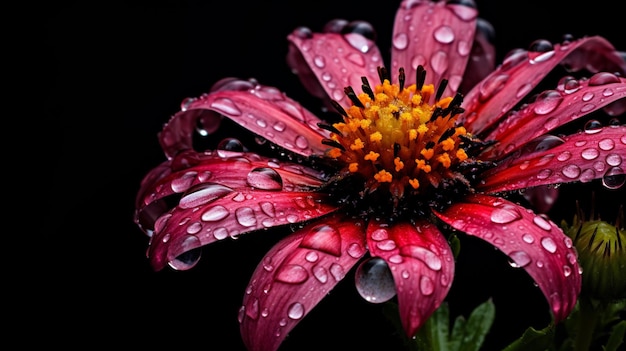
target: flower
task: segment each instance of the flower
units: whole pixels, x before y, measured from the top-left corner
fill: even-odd
[[[605,177],[614,181],[624,174],[622,160],[626,152],[626,127],[617,119],[604,125],[592,120],[583,131],[565,132],[565,126],[600,109],[617,116],[626,110],[626,65],[610,43],[601,37],[568,38],[557,44],[538,39],[529,49],[510,52],[500,66],[494,67],[494,49],[488,41],[490,26],[481,20],[472,1],[461,2],[404,0],[396,13],[389,71],[365,22],[331,21],[320,34],[301,27],[289,35],[290,49],[287,60],[309,91],[338,113],[334,121],[319,117],[277,89],[255,81],[226,78],[216,83],[208,93],[183,101],[181,111],[174,114],[158,136],[167,159],[144,177],[137,195],[135,222],[151,238],[147,254],[153,268],[191,269],[199,260],[202,246],[228,238],[270,230],[291,229],[262,259],[247,286],[238,318],[244,343],[251,350],[276,350],[289,332],[354,268],[357,288],[366,299],[380,303],[396,296],[405,334],[412,336],[445,299],[454,279],[455,259],[447,237],[456,231],[485,240],[505,254],[532,277],[546,298],[555,322],[561,322],[572,311],[581,287],[581,274],[572,240],[548,218],[507,198],[510,193],[573,181],[587,182]],[[225,117],[257,136],[258,150],[252,151],[237,139],[225,138],[213,149],[196,151],[194,134],[213,135]],[[593,76],[580,79],[567,75],[554,88],[535,95],[533,90],[546,82],[549,72],[560,64],[573,73],[586,68]]]
[[[570,226],[565,220],[561,221],[561,226],[566,234],[572,239],[579,255],[579,262],[585,274],[582,280],[581,296],[587,296],[605,302],[626,299],[626,251],[624,247],[626,243],[626,231],[624,221],[624,209],[622,204],[619,208],[617,218],[613,224],[601,219],[599,215],[595,217],[595,197],[592,201],[592,210],[587,220],[577,200],[577,211]]]

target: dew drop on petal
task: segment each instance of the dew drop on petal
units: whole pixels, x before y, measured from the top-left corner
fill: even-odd
[[[565,265],[564,267],[563,265],[563,272],[565,277],[569,277],[570,276],[572,272],[571,267]]]
[[[247,177],[247,183],[252,187],[257,188],[263,190],[281,190],[283,186],[283,182],[281,177],[277,171],[272,168],[266,167],[260,167],[252,169],[248,174]]]
[[[512,222],[521,218],[521,214],[517,210],[513,208],[496,208],[491,214],[490,218],[492,222],[500,224],[504,224]]]
[[[422,294],[427,296],[432,294],[434,291],[434,284],[432,280],[432,279],[427,276],[422,276],[420,280],[420,290]]]
[[[548,237],[545,237],[541,239],[541,244],[544,249],[551,253],[555,253],[557,249],[557,248],[556,244],[552,238]]]
[[[425,248],[413,245],[407,245],[402,248],[403,254],[416,258],[420,260],[426,264],[429,268],[435,271],[441,270],[442,266],[442,262],[440,258],[433,252]]]
[[[455,37],[452,28],[446,25],[443,25],[439,27],[433,32],[434,39],[443,44],[448,44],[454,41]]]
[[[181,241],[178,250],[183,250],[183,253],[171,258],[169,262],[168,261],[169,266],[176,270],[187,270],[193,267],[197,264],[201,257],[201,242],[197,237],[193,236],[185,236]]]
[[[218,205],[207,209],[201,216],[201,220],[208,222],[212,222],[221,220],[225,218],[229,215],[229,211],[224,206]]]
[[[234,116],[238,116],[242,114],[241,110],[240,110],[232,100],[227,98],[219,98],[214,101],[211,105],[211,109],[212,108],[221,113],[227,115]]]
[[[511,266],[517,268],[521,267],[525,267],[527,265],[531,262],[531,258],[530,257],[526,252],[522,251],[514,251],[508,254],[509,256],[512,260],[510,263]]]
[[[572,179],[576,179],[580,174],[581,170],[578,166],[574,164],[570,164],[570,165],[565,166],[561,171],[562,174],[568,178]]]
[[[549,231],[551,230],[551,225],[544,217],[540,216],[535,216],[533,219],[533,223],[539,227],[544,230]]]
[[[304,306],[301,303],[297,302],[289,306],[288,311],[288,317],[295,320],[301,319],[304,316],[305,312]]]
[[[619,167],[610,167],[606,172],[602,178],[602,185],[608,189],[618,189],[623,186],[626,182],[626,175],[623,169]]]
[[[321,265],[317,265],[312,268],[313,275],[318,281],[322,283],[326,283],[328,280],[329,275],[327,269]]]
[[[333,277],[336,281],[341,281],[345,276],[345,270],[340,264],[334,263],[333,263],[330,268],[330,272]]]
[[[581,157],[586,160],[591,160],[595,159],[599,156],[599,152],[597,149],[593,148],[586,148],[588,149],[584,149],[581,154]]]
[[[522,235],[522,240],[527,243],[530,244],[532,244],[534,242],[534,238],[531,234],[527,233],[526,233]]]
[[[553,111],[560,105],[563,100],[563,98],[559,92],[552,90],[541,93],[537,99],[533,106],[533,111],[538,115],[545,115]]]
[[[278,281],[291,284],[298,284],[303,282],[307,280],[309,276],[307,270],[303,267],[299,265],[294,264],[290,264],[279,267],[281,268],[276,272],[275,279]]]
[[[386,262],[381,258],[377,257],[373,257],[362,262],[358,267],[355,273],[355,285],[358,292],[366,301],[374,303],[382,303],[388,301],[396,295],[394,280],[391,272]]]
[[[243,226],[247,227],[251,227],[256,225],[257,223],[257,219],[255,213],[253,209],[249,207],[240,207],[242,208],[238,208],[235,212],[235,215],[238,223]]]
[[[602,123],[597,120],[590,120],[585,123],[583,130],[584,128],[585,133],[590,134],[594,134],[600,132],[602,128]]]

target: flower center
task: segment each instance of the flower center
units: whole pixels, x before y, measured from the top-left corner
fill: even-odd
[[[342,173],[346,175],[361,175],[365,180],[365,192],[369,193],[379,189],[385,189],[390,192],[395,204],[408,195],[426,194],[431,188],[439,188],[446,179],[457,179],[460,175],[454,171],[456,165],[468,159],[468,155],[463,147],[471,137],[464,127],[456,125],[456,118],[464,110],[460,107],[462,96],[440,98],[447,81],[443,81],[436,94],[433,84],[423,85],[425,71],[418,69],[417,83],[404,87],[404,70],[400,69],[399,84],[392,84],[384,69],[378,69],[382,84],[371,87],[364,77],[362,86],[363,92],[357,95],[351,87],[344,89],[353,104],[346,110],[336,105],[343,117],[343,121],[332,125],[330,138],[323,143],[333,147],[326,152],[326,156],[339,161],[345,166]]]

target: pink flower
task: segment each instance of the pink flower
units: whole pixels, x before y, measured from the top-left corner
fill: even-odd
[[[445,299],[454,279],[455,259],[447,239],[453,231],[477,237],[499,249],[534,279],[549,303],[555,323],[566,318],[576,303],[581,286],[581,273],[572,241],[548,218],[506,198],[511,192],[567,182],[614,181],[623,177],[626,154],[626,127],[617,120],[602,126],[591,120],[585,130],[563,134],[561,127],[601,109],[614,116],[626,111],[626,63],[603,37],[568,38],[558,45],[539,39],[529,49],[513,51],[495,68],[493,48],[487,39],[486,26],[469,0],[462,4],[443,1],[405,0],[396,12],[389,70],[385,68],[382,54],[368,35],[372,30],[365,22],[332,21],[321,34],[302,27],[289,34],[289,63],[307,88],[338,115],[332,122],[318,117],[274,87],[264,86],[254,80],[223,79],[198,98],[187,99],[158,136],[167,159],[145,176],[137,196],[135,221],[150,238],[148,256],[155,271],[168,266],[178,270],[191,269],[199,260],[202,246],[240,235],[289,228],[289,233],[260,261],[245,292],[239,318],[243,340],[249,350],[276,350],[291,330],[354,268],[358,291],[371,302],[384,302],[396,295],[404,330],[411,337]],[[194,134],[212,135],[225,117],[256,135],[257,144],[253,152],[236,139],[225,139],[210,150],[195,150]],[[592,77],[579,79],[566,75],[550,89],[535,95],[534,90],[559,63],[572,72],[586,69]],[[373,278],[380,268],[393,278]]]

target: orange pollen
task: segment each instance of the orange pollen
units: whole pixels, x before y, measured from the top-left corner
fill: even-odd
[[[456,126],[456,118],[461,111],[460,102],[450,97],[436,99],[432,83],[418,88],[416,84],[401,87],[399,84],[392,84],[389,79],[384,79],[383,83],[372,87],[368,85],[364,86],[364,93],[349,96],[354,104],[346,109],[343,122],[333,124],[335,131],[331,133],[331,139],[340,145],[327,151],[326,156],[344,162],[347,172],[358,173],[373,181],[366,183],[377,186],[387,182],[390,189],[405,189],[415,193],[423,190],[427,186],[444,178],[453,176],[452,167],[468,158],[466,151],[462,147],[463,137],[472,137],[463,126]]]

